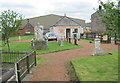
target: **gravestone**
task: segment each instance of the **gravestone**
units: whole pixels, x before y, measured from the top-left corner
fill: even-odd
[[[58,36],[57,39],[57,44],[60,46],[64,46],[63,41],[64,37],[62,36]]]
[[[95,49],[94,47],[92,55],[94,56],[98,56],[105,55],[105,53],[101,47],[100,49],[100,40],[101,39],[97,38],[95,40]]]
[[[61,39],[60,46],[64,46],[63,41],[63,37],[61,35]]]
[[[21,40],[21,36],[18,36],[18,40],[20,41]]]

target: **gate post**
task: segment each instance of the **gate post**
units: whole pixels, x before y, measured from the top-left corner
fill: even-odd
[[[28,75],[30,73],[29,64],[29,55],[26,56],[27,65],[27,69]]]
[[[34,51],[35,59],[35,66],[37,66],[36,57],[36,51]]]
[[[17,75],[18,83],[21,83],[20,72],[19,64],[17,63],[16,62],[17,66]]]
[[[17,63],[15,63],[15,74],[16,80],[18,83],[18,78],[17,67]]]

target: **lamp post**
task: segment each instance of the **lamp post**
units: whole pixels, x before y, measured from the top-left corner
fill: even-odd
[[[77,33],[75,32],[73,32],[74,44],[77,45]]]

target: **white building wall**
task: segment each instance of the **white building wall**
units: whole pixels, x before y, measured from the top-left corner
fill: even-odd
[[[71,31],[70,34],[71,34],[70,37],[73,38],[73,36],[74,28],[70,28],[72,29],[69,31]]]
[[[61,37],[61,36],[66,38],[66,29],[69,29],[67,28],[63,28],[51,27],[50,30],[51,32],[55,33],[57,37]],[[77,38],[80,38],[80,33],[83,33],[83,28],[81,27],[77,28],[70,28],[70,37],[73,38],[73,35],[74,29],[78,29]]]
[[[81,32],[81,27],[79,28],[71,28],[71,36],[73,39],[73,35],[74,29],[78,29],[77,38],[80,38],[80,34],[82,31]]]
[[[80,28],[78,28],[77,38],[80,38]]]
[[[66,36],[66,32],[65,28],[61,28],[53,27],[53,33],[55,33],[57,37],[65,37]]]

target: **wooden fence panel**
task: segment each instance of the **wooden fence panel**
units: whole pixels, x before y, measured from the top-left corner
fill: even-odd
[[[29,57],[29,65],[30,63],[29,68],[33,68],[31,67],[34,66],[36,63],[35,57],[36,58],[34,51]]]
[[[26,60],[27,58],[25,56],[24,58],[20,60],[17,64],[18,76],[18,80],[22,80],[27,73],[28,73],[27,70],[27,64]]]
[[[21,81],[26,75],[30,73],[31,68],[34,66],[36,66],[36,53],[33,51],[29,53],[25,56],[20,59],[17,63],[18,79],[18,81],[21,82]]]
[[[4,64],[1,64],[5,67],[9,67],[7,66],[11,67],[11,63],[15,63],[15,68],[16,74],[15,72],[16,77],[16,81],[17,79],[19,83],[21,83],[21,81],[26,75],[30,73],[31,68],[34,66],[36,66],[36,52],[35,51],[25,52],[7,52],[3,51],[2,54],[3,52],[2,57],[2,63]]]

